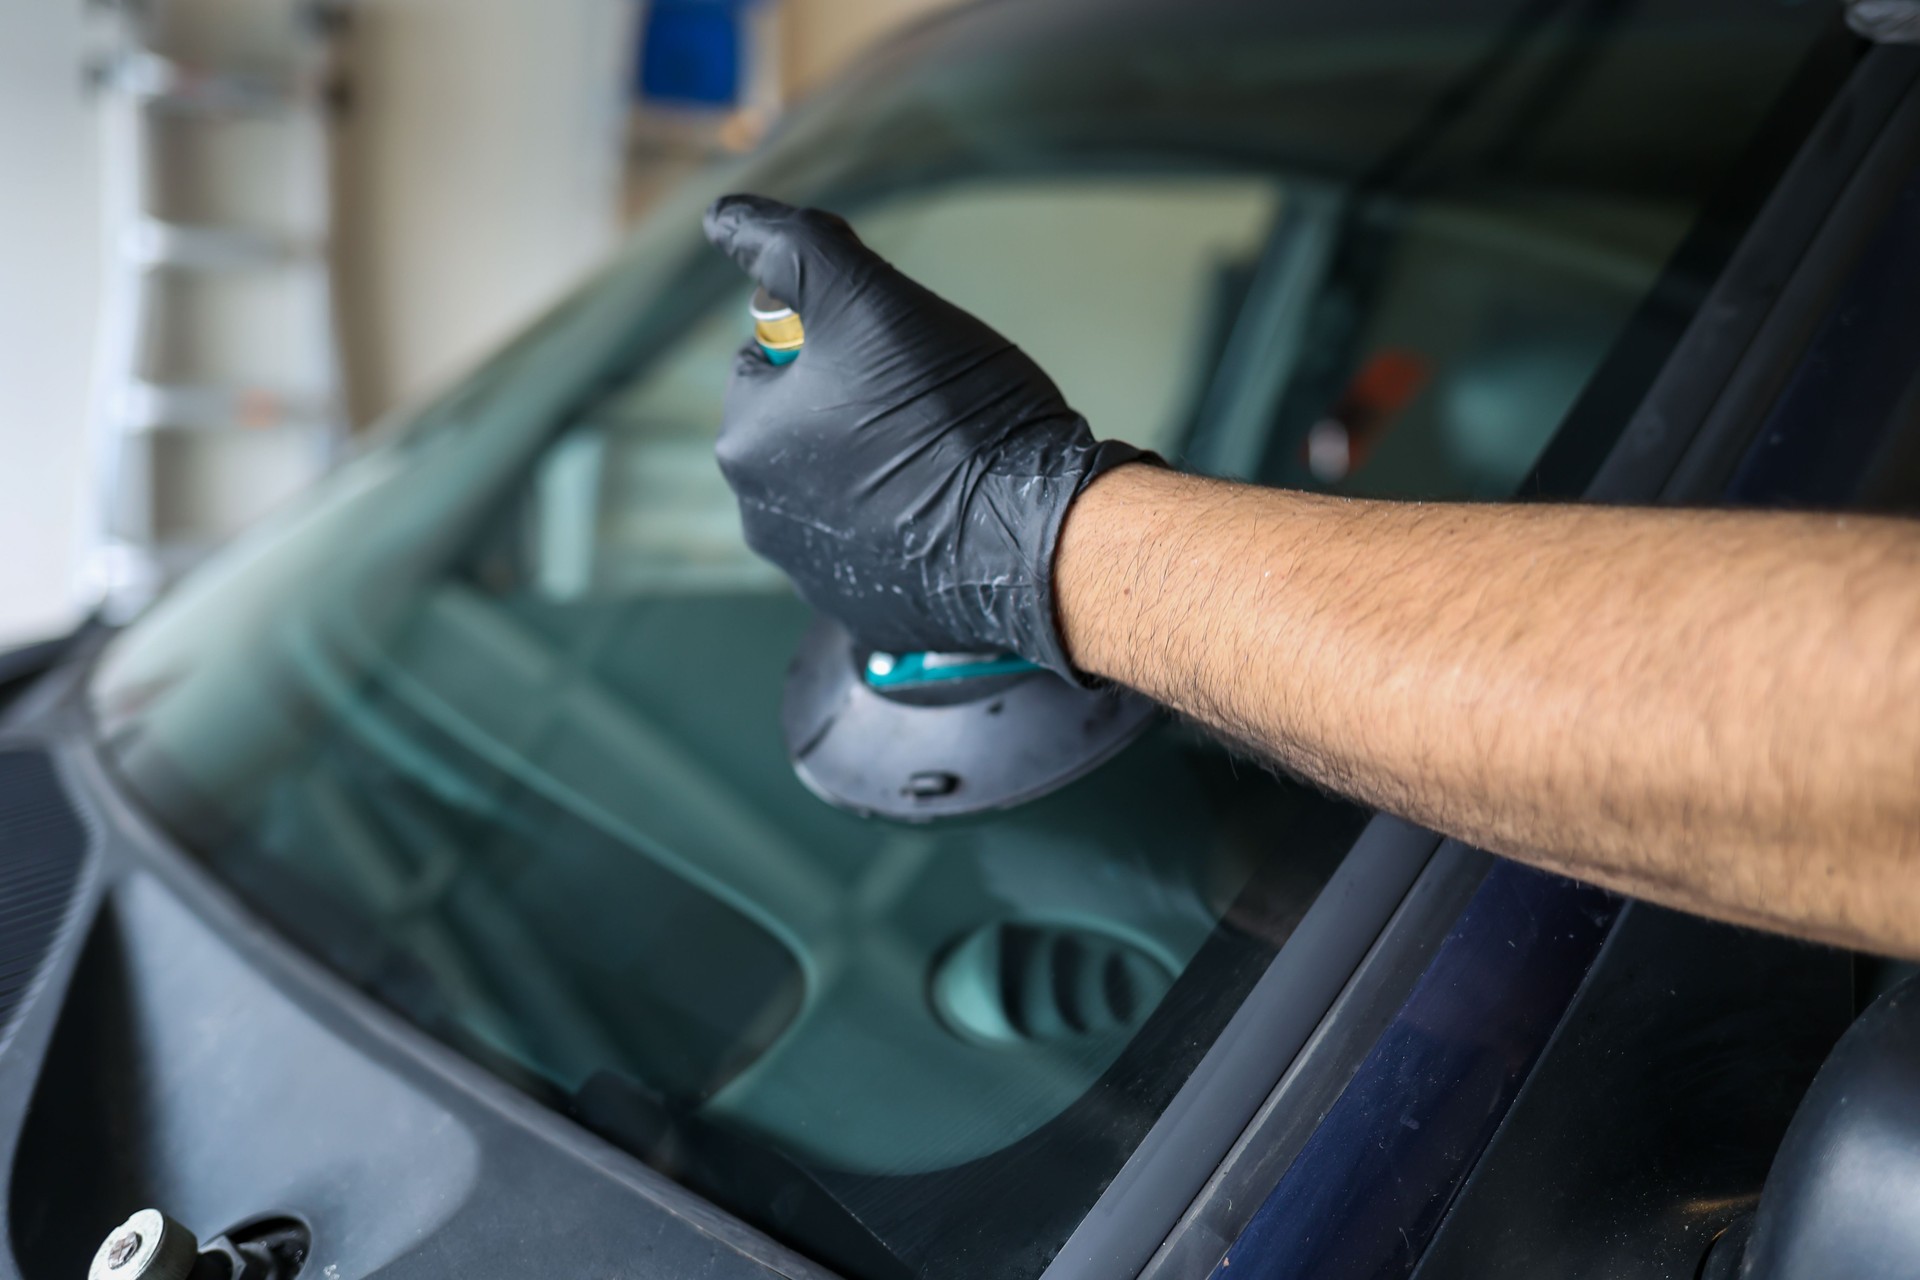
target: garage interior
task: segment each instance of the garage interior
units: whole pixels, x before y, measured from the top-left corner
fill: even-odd
[[[387,412],[418,401],[484,356],[614,251],[628,227],[674,182],[715,155],[749,149],[789,103],[943,0],[774,0],[646,4],[628,0],[23,0],[0,11],[0,169],[15,176],[0,222],[0,545],[0,646],[60,634],[98,607],[121,620],[220,541],[280,505],[336,461]]]

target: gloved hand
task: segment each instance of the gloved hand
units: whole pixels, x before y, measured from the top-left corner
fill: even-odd
[[[738,194],[717,200],[705,217],[706,237],[802,318],[806,344],[796,360],[777,367],[751,342],[736,360],[717,449],[721,469],[739,500],[748,544],[788,573],[803,598],[882,651],[1012,651],[1074,679],[1056,622],[1052,561],[1069,504],[1101,472],[1148,455],[1126,444],[1098,441],[1046,374],[1009,340],[898,272],[861,243],[843,218]]]

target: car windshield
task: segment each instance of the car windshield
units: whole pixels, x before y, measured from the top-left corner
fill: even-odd
[[[877,250],[1025,345],[1096,427],[1202,471],[1333,490],[1438,499],[1578,492],[1716,271],[1779,158],[1769,117],[1833,22],[1819,4],[1399,4],[1376,0],[1243,6],[994,4],[925,29],[796,116],[760,154],[699,179],[656,214],[617,262],[448,394],[393,427],[309,498],[222,553],[112,645],[94,681],[94,707],[110,762],[162,825],[298,945],[418,1025],[741,1216],[854,1278],[1037,1276],[1157,1120],[1337,866],[1368,815],[1241,759],[1171,719],[1071,788],[1004,814],[918,826],[863,819],[827,807],[795,780],[778,733],[782,675],[808,617],[780,575],[750,554],[711,454],[727,367],[748,332],[746,282],[698,239],[698,210],[722,189],[750,189],[843,211]]]

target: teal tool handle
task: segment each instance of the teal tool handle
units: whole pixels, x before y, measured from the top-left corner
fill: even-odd
[[[880,690],[902,688],[947,681],[1016,674],[1041,669],[1017,654],[916,652],[899,655],[876,652],[867,661],[864,677],[868,686]]]

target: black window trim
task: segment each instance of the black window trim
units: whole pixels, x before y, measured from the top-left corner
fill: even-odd
[[[1179,1280],[1206,1275],[1265,1198],[1372,1041],[1348,1022],[1384,1026],[1492,859],[1382,815],[1373,819],[1319,900],[1374,947],[1363,956],[1319,949],[1319,937],[1303,926],[1043,1275],[1041,1280]],[[1905,135],[1920,128],[1920,51],[1882,47],[1868,51],[1822,111],[1587,487],[1586,501],[1700,503],[1716,497],[1815,329],[1849,264],[1907,172]],[[1426,849],[1381,915],[1378,901],[1344,899],[1346,871],[1408,869],[1417,843]],[[1249,1104],[1244,1085],[1263,1071],[1270,1086]],[[1327,971],[1341,975],[1327,999]]]

